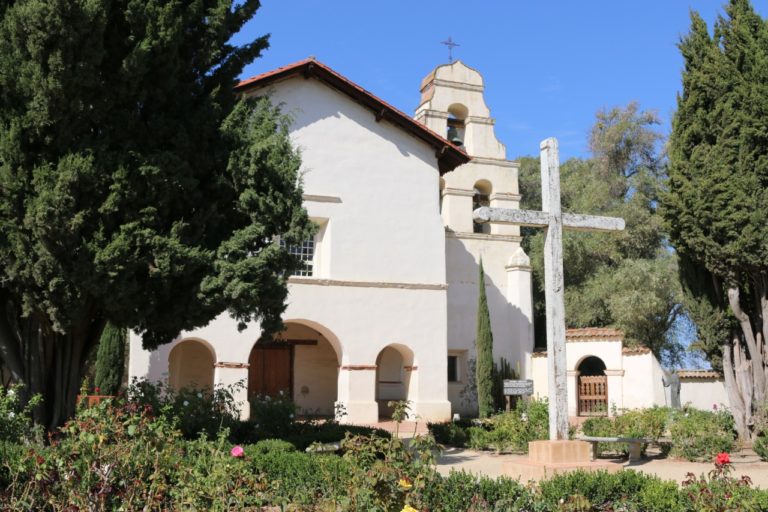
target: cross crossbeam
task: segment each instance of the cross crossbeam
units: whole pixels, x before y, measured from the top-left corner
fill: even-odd
[[[548,375],[549,383],[549,431],[551,440],[568,440],[568,419],[566,369],[565,321],[562,229],[603,232],[620,231],[625,228],[625,221],[620,218],[593,216],[561,212],[558,142],[554,137],[541,141],[540,150],[542,193],[542,211],[481,207],[474,211],[473,217],[477,223],[487,222],[544,228],[546,232],[544,251]]]
[[[481,207],[474,211],[474,221],[478,223],[492,222],[502,224],[511,224],[530,227],[548,227],[551,215],[547,212],[528,210],[520,210],[500,208]],[[563,228],[571,230],[606,232],[623,230],[625,226],[625,220],[620,218],[563,213],[562,218]]]

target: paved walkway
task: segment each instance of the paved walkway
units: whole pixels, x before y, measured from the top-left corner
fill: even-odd
[[[446,475],[454,470],[496,477],[503,475],[518,479],[520,475],[505,474],[502,468],[504,461],[527,460],[527,455],[497,455],[493,452],[477,451],[466,449],[448,448],[438,459],[438,471]],[[649,456],[639,461],[630,462],[625,459],[600,459],[600,461],[610,462],[640,472],[655,475],[663,479],[682,482],[689,472],[697,476],[709,473],[715,466],[710,463],[698,463],[672,459],[651,451]],[[749,476],[755,486],[768,490],[768,462],[763,462],[751,449],[731,454],[734,477]],[[423,434],[428,432],[426,422],[415,422],[407,421],[400,424],[399,435],[405,439],[413,437],[414,433]],[[370,426],[384,429],[391,432],[395,431],[396,423],[390,420],[385,420]]]
[[[527,456],[523,455],[497,455],[491,452],[482,452],[466,449],[448,448],[439,458],[437,470],[446,475],[453,470],[463,471],[495,477],[503,475],[502,465],[505,461],[526,460]],[[624,459],[599,459],[603,461],[608,461],[632,470],[655,475],[667,480],[673,480],[679,483],[685,479],[687,473],[691,472],[697,476],[708,473],[714,466],[708,463],[696,463],[671,459],[652,454],[647,458],[634,462],[629,462]],[[731,455],[731,459],[734,469],[731,476],[739,477],[745,475],[750,477],[754,485],[764,489],[768,489],[768,462],[762,462],[752,451],[745,451]],[[518,479],[520,475],[505,475]]]

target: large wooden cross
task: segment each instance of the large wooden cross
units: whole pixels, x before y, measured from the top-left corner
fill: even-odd
[[[624,219],[565,213],[561,213],[558,143],[554,137],[541,141],[540,148],[542,191],[542,211],[481,207],[474,211],[473,216],[476,223],[491,222],[544,228],[546,232],[544,251],[548,370],[549,400],[549,431],[551,440],[568,440],[568,416],[567,401],[565,323],[562,228],[586,231],[619,231],[625,229]]]

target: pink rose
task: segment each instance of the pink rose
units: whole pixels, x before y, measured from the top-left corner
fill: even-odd
[[[239,458],[244,457],[244,450],[241,446],[237,445],[231,449],[231,454],[233,457],[237,457]]]

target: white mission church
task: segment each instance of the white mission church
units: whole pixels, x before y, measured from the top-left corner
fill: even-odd
[[[494,358],[505,358],[526,378],[534,379],[536,394],[546,395],[546,372],[533,356],[531,270],[517,226],[473,223],[472,211],[480,205],[504,208],[519,208],[518,163],[506,159],[505,147],[494,136],[494,122],[483,98],[484,82],[479,73],[460,62],[439,66],[421,82],[421,101],[413,119],[313,58],[245,80],[237,87],[243,94],[266,95],[292,117],[291,139],[301,149],[305,208],[319,228],[315,238],[294,249],[304,262],[303,269],[289,280],[288,306],[283,318],[286,329],[269,344],[255,344],[262,332],[256,323],[241,332],[226,313],[204,327],[180,334],[176,340],[152,352],[142,350],[140,337],[131,334],[129,376],[169,382],[170,387],[227,385],[245,380],[247,386],[238,397],[247,416],[249,396],[288,393],[304,414],[332,415],[336,405],[344,406],[346,423],[372,423],[387,415],[388,400],[410,399],[412,415],[431,421],[450,419],[453,413],[469,414],[477,407],[462,393],[468,382],[469,362],[474,358],[479,262],[482,257],[494,340]],[[600,343],[590,352],[586,344],[579,344],[579,360],[569,361],[570,414],[579,414],[579,364],[592,355],[596,373],[606,376],[608,390],[602,393],[619,406],[665,404],[661,370],[648,361],[649,374],[625,386],[637,395],[637,384],[648,390],[648,399],[623,398],[622,369],[622,355],[602,362]]]

